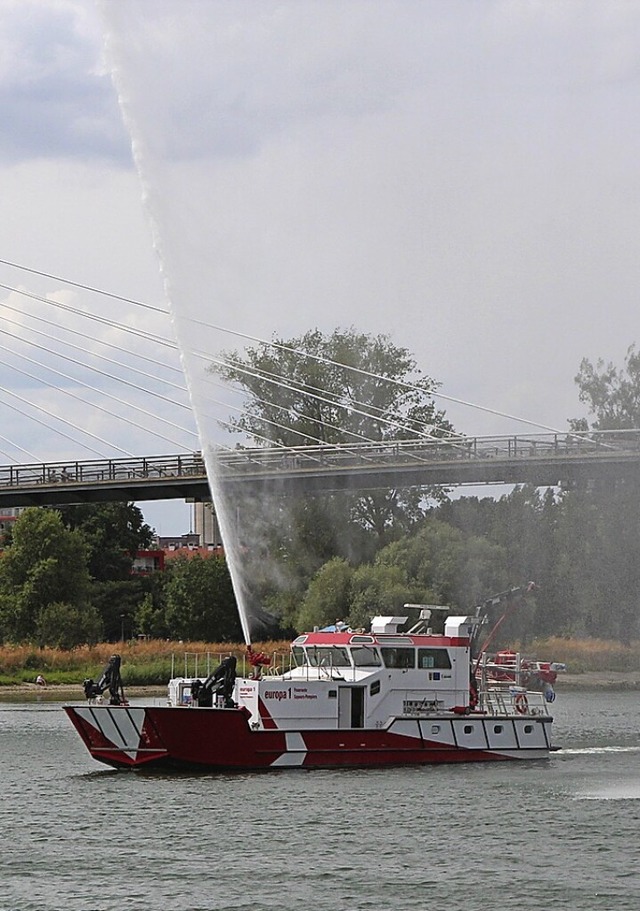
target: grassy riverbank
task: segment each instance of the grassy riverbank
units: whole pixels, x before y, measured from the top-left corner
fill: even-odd
[[[172,675],[191,675],[206,676],[228,654],[237,656],[240,674],[248,670],[245,664],[245,648],[243,644],[167,642],[161,639],[120,643],[102,643],[92,647],[84,646],[68,651],[28,646],[0,646],[0,688],[34,685],[36,676],[42,674],[50,686],[76,687],[87,677],[98,679],[112,654],[117,653],[122,656],[122,674],[124,687],[164,687]],[[604,640],[582,640],[556,637],[529,643],[522,648],[523,653],[534,655],[543,660],[562,662],[567,665],[567,674],[559,676],[558,687],[581,685],[601,685],[640,686],[640,642],[622,643]],[[254,650],[266,653],[277,667],[288,666],[289,641],[254,644]]]
[[[516,649],[520,648],[523,654],[534,655],[541,660],[560,662],[567,665],[567,672],[572,675],[607,672],[624,673],[640,673],[640,641],[632,641],[625,643],[611,640],[589,639],[575,639],[559,637],[553,637],[545,640],[538,640],[526,645],[514,644]]]
[[[93,646],[83,646],[67,651],[48,647],[40,648],[25,645],[0,647],[0,687],[34,684],[37,676],[42,674],[48,685],[69,685],[80,684],[86,678],[98,679],[113,653],[121,655],[123,685],[128,686],[164,686],[171,676],[188,675],[204,676],[217,667],[223,657],[231,654],[237,657],[240,672],[244,672],[245,646],[241,644],[191,642],[187,643],[158,640],[102,643]],[[277,665],[288,654],[290,642],[268,642],[253,646],[255,651],[261,651],[274,658]]]

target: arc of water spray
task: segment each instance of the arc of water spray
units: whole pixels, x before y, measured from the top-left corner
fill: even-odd
[[[124,70],[119,60],[116,34],[109,13],[114,12],[117,18],[116,7],[102,3],[100,7],[104,23],[105,45],[105,57],[117,95],[124,123],[130,137],[133,158],[141,188],[143,206],[149,219],[153,246],[158,259],[171,321],[185,371],[185,379],[193,410],[213,503],[220,529],[244,638],[247,645],[251,644],[251,626],[240,569],[242,555],[232,524],[232,520],[222,493],[216,456],[213,447],[205,444],[206,437],[201,422],[201,413],[193,390],[187,355],[189,348],[183,337],[179,311],[172,290],[169,261],[164,247],[158,214],[154,205],[155,197],[151,177],[151,159],[145,139],[128,102],[124,82]]]

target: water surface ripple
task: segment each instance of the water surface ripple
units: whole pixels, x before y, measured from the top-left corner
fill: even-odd
[[[555,740],[563,749],[546,763],[484,764],[379,770],[307,772],[296,770],[234,776],[111,772],[92,761],[57,702],[0,702],[1,803],[0,911],[129,911],[161,908],[179,911],[254,911],[258,909],[333,911],[424,911],[483,911],[494,906],[534,911],[549,907],[582,911],[636,911],[640,906],[640,877],[637,866],[640,796],[638,694],[568,693],[555,702]]]

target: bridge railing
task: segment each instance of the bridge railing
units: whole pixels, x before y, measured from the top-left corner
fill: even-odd
[[[114,482],[138,478],[156,479],[166,477],[200,476],[205,474],[204,461],[199,453],[185,455],[150,457],[116,460],[69,461],[38,464],[5,466],[0,467],[0,486],[20,487],[24,486],[60,484]]]
[[[387,465],[391,467],[413,466],[441,461],[498,459],[521,460],[555,457],[566,459],[590,455],[640,452],[640,429],[601,432],[528,434],[522,435],[399,440],[373,443],[341,444],[285,448],[251,447],[233,450],[219,450],[216,454],[223,476],[235,478],[258,473],[302,474],[326,467],[334,471],[373,468]],[[60,484],[120,483],[124,481],[206,477],[205,462],[200,451],[180,455],[85,461],[66,461],[21,465],[0,466],[0,487],[16,488]]]
[[[640,451],[640,430],[591,433],[556,433],[502,436],[419,439],[357,444],[330,444],[307,447],[241,449],[221,454],[219,458],[222,467],[232,473],[252,472],[258,467],[267,470],[303,471],[326,465],[336,468],[372,465],[387,462],[395,465],[438,460],[467,460],[492,458],[529,459],[540,457],[581,455],[609,451]]]

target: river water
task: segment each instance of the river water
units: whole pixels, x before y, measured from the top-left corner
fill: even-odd
[[[0,701],[0,910],[7,911],[123,911],[131,909],[169,909],[173,911],[255,911],[261,909],[325,911],[418,911],[479,911],[491,908],[542,911],[552,907],[577,911],[636,911],[640,906],[638,839],[640,832],[640,693],[561,693],[555,705],[555,741],[563,749],[544,762],[479,764],[379,770],[307,772],[297,770],[238,775],[122,773],[104,769],[91,759],[57,701]]]

